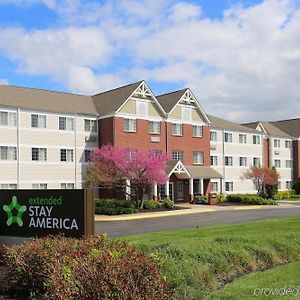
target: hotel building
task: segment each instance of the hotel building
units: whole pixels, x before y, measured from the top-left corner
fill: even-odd
[[[251,181],[243,179],[243,172],[252,165],[276,166],[280,174],[281,189],[290,188],[291,182],[299,177],[300,167],[299,152],[300,144],[299,119],[275,122],[255,122],[241,125],[206,114],[190,88],[158,96],[154,95],[144,80],[136,83],[91,96],[86,96],[5,85],[0,86],[0,188],[21,189],[39,188],[58,189],[84,187],[86,171],[90,153],[93,148],[107,144],[132,149],[142,149],[167,154],[170,159],[167,164],[168,181],[163,185],[149,188],[148,197],[160,198],[169,197],[176,201],[191,201],[196,194],[207,194],[211,192],[236,193],[254,193],[255,189]],[[115,197],[114,191],[100,191],[100,196]]]

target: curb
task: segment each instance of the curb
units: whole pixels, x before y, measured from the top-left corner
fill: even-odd
[[[186,210],[181,210],[165,212],[161,212],[147,213],[136,215],[130,215],[105,217],[101,216],[95,216],[95,221],[113,221],[132,220],[145,219],[163,217],[171,216],[184,215],[199,213],[212,212],[217,210],[215,209],[184,209]]]
[[[196,214],[199,213],[222,211],[247,210],[268,209],[273,209],[278,208],[276,209],[285,208],[291,208],[292,206],[293,205],[279,206],[280,205],[274,206],[268,206],[252,205],[250,206],[243,206],[233,207],[232,209],[220,210],[215,209],[211,208],[205,209],[187,209],[174,211],[160,212],[147,213],[139,214],[127,215],[115,216],[111,216],[95,215],[95,221],[101,222],[120,221],[127,221],[132,220],[147,219],[164,217],[182,215]]]

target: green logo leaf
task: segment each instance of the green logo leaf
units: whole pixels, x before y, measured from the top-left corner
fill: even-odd
[[[20,205],[17,200],[17,196],[13,196],[10,204],[8,205],[3,205],[3,209],[7,214],[7,223],[6,221],[7,226],[11,226],[13,223],[17,223],[20,227],[23,226],[23,222],[22,218],[23,214],[27,209],[28,208],[24,205]],[[15,209],[16,213],[16,215],[13,214],[13,210]]]

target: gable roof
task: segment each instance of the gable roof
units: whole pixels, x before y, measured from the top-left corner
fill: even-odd
[[[166,113],[170,113],[177,104],[183,97],[187,93],[192,99],[195,102],[196,106],[199,110],[204,120],[204,122],[210,123],[210,121],[203,109],[196,98],[192,92],[189,88],[186,88],[181,90],[170,93],[157,96],[157,99],[165,111]]]
[[[170,113],[171,111],[178,102],[183,96],[188,89],[186,88],[184,89],[169,93],[160,95],[156,97],[159,102],[165,111],[166,113]]]
[[[271,136],[282,137],[291,138],[291,136],[277,127],[272,124],[270,123],[272,122],[255,121],[257,122],[246,123],[242,125],[255,129],[257,128],[257,126],[261,125],[266,133]]]
[[[270,122],[272,124],[283,131],[287,133],[291,136],[296,138],[300,137],[300,118],[297,118],[293,119],[285,120]]]
[[[94,100],[94,104],[97,110],[100,115],[104,115],[116,112],[122,105],[132,94],[139,86],[143,81],[139,81],[139,82],[134,83],[111,90],[98,94],[92,96],[93,100]]]
[[[254,129],[244,126],[240,124],[225,120],[211,115],[208,115],[208,116],[211,121],[211,128],[220,129],[230,130],[235,131],[243,132],[260,133],[260,132]]]
[[[43,111],[55,112],[62,113],[79,113],[93,115],[97,115],[97,111],[94,104],[93,100],[90,96],[86,96],[67,93],[44,90],[31,88],[14,86],[8,85],[0,85],[0,104],[5,106],[17,108],[17,107],[34,110]]]

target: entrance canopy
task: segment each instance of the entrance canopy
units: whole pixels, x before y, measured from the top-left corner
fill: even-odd
[[[223,178],[223,176],[215,170],[209,166],[184,166],[184,164],[180,161],[181,160],[177,161],[172,160],[167,162],[167,166],[166,171],[168,175],[169,179],[173,173],[179,179],[200,178],[204,179]]]

